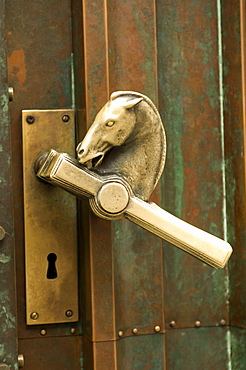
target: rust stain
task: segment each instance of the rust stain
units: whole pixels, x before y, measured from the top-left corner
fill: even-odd
[[[26,91],[27,89],[22,85],[25,83],[26,79],[26,75],[25,56],[24,51],[25,50],[21,49],[19,50],[15,50],[8,58],[8,63],[9,73],[12,78],[16,77],[18,80],[19,85],[22,91]]]

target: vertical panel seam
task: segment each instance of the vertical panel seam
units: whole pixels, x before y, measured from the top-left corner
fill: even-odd
[[[225,151],[225,138],[224,105],[224,98],[223,63],[223,50],[222,27],[222,19],[221,0],[217,0],[217,16],[218,38],[218,57],[219,79],[219,92],[220,114],[221,140],[222,167],[222,206],[223,228],[223,237],[226,242],[228,238],[227,221],[227,215],[226,192],[226,174]],[[226,337],[227,346],[228,362],[228,370],[232,370],[231,355],[231,336],[230,329],[228,329]],[[227,274],[225,278],[227,300],[229,298],[230,293],[229,288],[229,278],[228,267],[227,269]]]
[[[94,343],[95,339],[95,307],[94,303],[95,301],[94,297],[95,293],[94,286],[95,288],[94,280],[93,267],[94,261],[92,249],[91,244],[92,237],[91,235],[92,231],[91,222],[91,215],[90,217],[90,221],[89,242],[89,256],[90,260],[89,262],[90,266],[90,270],[91,292],[90,300],[91,308],[91,319],[92,317],[91,324],[91,334],[92,340]],[[93,362],[94,360],[94,355],[93,357]]]
[[[244,166],[246,169],[246,158],[245,154],[246,140],[246,99],[245,101],[246,95],[246,83],[245,78],[246,74],[245,61],[245,36],[246,38],[244,24],[245,26],[245,0],[240,0],[240,31],[241,51],[241,68],[242,80],[241,78],[242,84],[242,102],[243,122],[243,128],[244,146],[243,144],[244,150]]]
[[[154,40],[155,56],[154,54],[155,62],[154,60],[155,68],[155,86],[156,86],[155,90],[156,102],[155,102],[158,109],[159,111],[159,97],[158,92],[159,94],[158,83],[158,53],[157,34],[157,7],[156,0],[154,0],[153,5],[153,10],[154,18],[153,16],[154,30]]]
[[[224,97],[223,74],[223,55],[222,38],[221,15],[221,0],[217,0],[217,6],[218,28],[218,56],[219,78],[219,91],[220,113],[220,117],[221,137],[221,141],[222,163],[222,186],[223,202],[222,206],[223,228],[223,237],[226,242],[227,240],[227,216],[226,210],[227,212],[226,205],[226,186],[225,163],[225,158],[224,135],[224,110],[223,112],[224,104]]]
[[[82,0],[82,21],[83,33],[84,53],[84,75],[85,91],[85,101],[86,113],[85,111],[86,117],[86,126],[88,127],[88,103],[88,88],[87,90],[88,82],[88,70],[87,59],[88,61],[87,54],[87,41],[86,24],[87,26],[86,17],[86,7],[85,0]]]
[[[231,359],[232,355],[231,350],[231,335],[230,326],[227,331],[226,337],[227,345],[228,362],[228,370],[232,370],[232,363]]]
[[[159,111],[159,88],[158,67],[158,50],[157,29],[157,5],[156,0],[154,0],[153,4],[154,24],[154,32],[155,52],[155,67],[156,95],[156,105]],[[161,326],[163,326],[163,333],[165,329],[165,320],[164,311],[165,307],[164,302],[164,262],[163,245],[163,241],[160,241],[160,260],[162,261],[161,266],[161,292],[162,296],[161,300],[162,314],[162,319]],[[162,198],[162,191],[160,197]],[[164,349],[164,353],[165,353],[165,347]],[[166,357],[164,354],[164,359]],[[161,187],[161,184],[158,185]]]
[[[106,77],[106,83],[107,95],[109,98],[110,88],[110,81],[109,60],[109,44],[108,23],[108,4],[107,0],[104,0],[104,21],[105,43],[105,47]],[[113,333],[114,341],[116,338],[116,320],[115,299],[115,284],[114,263],[114,250],[113,231],[113,227],[111,222],[111,260],[112,278],[111,282],[112,290],[112,315]],[[116,370],[117,368],[117,352],[115,344],[114,346],[114,364]]]
[[[104,0],[104,22],[105,40],[105,52],[106,70],[106,80],[107,96],[109,96],[109,88],[110,84],[109,79],[110,81],[109,72],[109,52],[108,33],[108,7],[107,0]]]
[[[71,66],[71,87],[72,103],[72,109],[76,110],[75,109],[75,83],[74,66],[74,53],[71,53],[71,60],[70,58]]]
[[[162,261],[161,266],[161,296],[162,296],[161,300],[162,318],[161,325],[163,326],[162,330],[163,330],[163,370],[167,370],[167,347],[165,342],[166,338],[165,334],[166,330],[165,325],[166,325],[165,318],[165,295],[164,268],[164,254],[163,247],[164,249],[163,241],[161,241],[160,244],[160,260]],[[159,112],[159,74],[158,65],[159,67],[158,58],[158,39],[157,32],[158,26],[157,13],[157,9],[158,5],[156,0],[154,0],[153,4],[154,10],[153,8],[154,16],[154,31],[155,53],[155,68],[156,90],[156,102],[155,102],[158,110]],[[161,193],[161,205],[162,203],[162,191]],[[162,188],[161,183],[159,186]]]

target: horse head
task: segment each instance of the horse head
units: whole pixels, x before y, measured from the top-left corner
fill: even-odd
[[[163,170],[165,161],[166,145],[165,135],[163,127],[158,111],[150,99],[140,93],[125,91],[122,91],[111,94],[110,99],[99,112],[83,140],[77,147],[77,154],[79,162],[83,164],[90,162],[93,170],[101,174],[105,174],[114,173],[123,176],[130,184],[134,193],[144,199],[147,199],[153,190]]]
[[[102,161],[105,155],[111,148],[122,145],[127,140],[134,130],[136,123],[136,117],[132,109],[135,106],[142,101],[142,97],[129,100],[127,100],[123,97],[116,99],[118,97],[117,93],[113,93],[110,98],[109,102],[100,110],[95,119],[82,143],[79,144],[77,148],[78,159],[80,163],[86,163],[92,159],[93,167],[97,167]]]

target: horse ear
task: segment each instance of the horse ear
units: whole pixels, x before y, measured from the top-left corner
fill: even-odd
[[[134,98],[134,99],[124,102],[123,105],[126,109],[128,109],[132,108],[138,104],[144,99],[142,98]]]
[[[115,91],[117,92],[113,92],[110,96],[110,100],[113,100],[120,96],[124,95],[124,91]]]

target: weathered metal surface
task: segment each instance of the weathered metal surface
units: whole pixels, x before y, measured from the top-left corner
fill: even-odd
[[[87,115],[88,125],[92,120],[96,113],[109,96],[109,91],[126,89],[139,90],[144,93],[148,93],[151,98],[155,98],[155,60],[154,6],[151,2],[141,3],[142,12],[140,22],[133,3],[109,2],[107,8],[103,2],[90,3],[85,1],[83,4],[84,18],[86,74],[87,106]],[[140,235],[142,249],[141,253],[135,251],[136,260],[131,262],[133,269],[146,275],[145,269],[140,266],[147,263],[155,269],[151,269],[150,278],[144,287],[138,284],[138,297],[131,297],[131,291],[136,291],[135,280],[136,275],[129,277],[127,288],[124,295],[120,294],[123,288],[124,281],[118,279],[118,275],[124,268],[118,268],[118,263],[122,264],[126,261],[111,255],[100,268],[100,271],[94,269],[94,265],[92,265],[93,282],[92,291],[100,291],[100,295],[91,300],[95,309],[93,323],[95,339],[106,338],[105,326],[103,326],[103,318],[107,319],[108,324],[106,330],[111,327],[115,338],[114,317],[116,313],[117,327],[123,327],[124,318],[118,315],[127,306],[127,311],[124,316],[130,333],[136,321],[145,330],[153,330],[154,326],[159,324],[163,327],[161,316],[162,307],[160,303],[160,293],[156,294],[154,287],[151,283],[155,277],[155,284],[160,281],[161,274],[154,260],[159,260],[160,252],[158,246],[154,253],[148,245],[148,240],[152,240],[153,237],[127,222],[114,223],[113,239],[118,246],[114,251],[125,252],[121,250],[122,243],[127,251],[127,248],[131,249]],[[98,227],[103,221],[93,219],[93,232],[91,242],[91,251],[94,263],[102,257],[102,252],[96,256],[96,251],[100,249],[98,237]],[[141,303],[147,295],[157,298],[157,303],[146,303],[149,308],[143,320],[141,313]],[[104,229],[104,239],[111,240],[111,229],[108,225],[108,235]],[[123,64],[128,64],[129,58],[136,61],[135,65],[123,68]],[[140,301],[133,311],[130,307],[135,300]],[[152,314],[150,304],[160,308],[158,317],[158,308]],[[105,275],[112,281],[106,286],[102,279],[105,279]],[[126,43],[126,33],[128,38],[131,32],[132,43]],[[143,61],[143,71],[139,70],[138,60]],[[115,28],[120,38],[116,40],[114,33]],[[101,300],[106,310],[104,314],[100,304]],[[107,253],[105,249],[106,245],[102,245],[103,255]],[[144,61],[147,54],[149,62],[146,66]],[[117,60],[117,67],[114,61],[115,56]],[[127,243],[123,243],[127,235]],[[117,266],[113,264],[117,258]],[[112,295],[114,289],[116,297]],[[110,32],[107,31],[110,23]],[[153,238],[159,243],[159,239]],[[117,56],[112,53],[117,52]],[[115,276],[110,274],[114,272]],[[116,304],[115,314],[114,310]]]
[[[218,236],[223,237],[223,186],[220,103],[218,55],[218,23],[217,6],[215,0],[204,3],[199,1],[179,2],[174,4],[170,1],[157,1],[157,27],[159,58],[159,110],[165,116],[168,144],[167,162],[164,174],[163,189],[164,198],[163,207],[181,218]],[[174,250],[166,244],[164,254],[164,275],[165,311],[166,327],[173,319],[178,327],[193,327],[196,320],[201,321],[202,325],[211,326],[217,325],[222,318],[228,321],[227,271],[214,271],[183,253]]]
[[[230,347],[229,338],[230,336],[228,328],[220,328],[213,327],[207,328],[190,329],[184,328],[176,330],[168,330],[166,334],[166,369],[177,370],[181,369],[188,370],[206,369],[217,370],[231,369],[230,364]],[[238,368],[236,366],[233,370]]]
[[[82,345],[80,336],[75,336],[73,337],[60,337],[48,338],[44,337],[28,339],[21,339],[19,342],[19,351],[24,355],[25,363],[24,370],[43,370],[47,369],[58,370],[64,369],[65,370],[78,370],[83,368],[83,360],[81,351]]]
[[[134,328],[138,329],[138,334],[154,333],[154,328],[157,324],[163,329],[163,303],[162,288],[161,243],[158,238],[128,222],[119,220],[113,224],[115,301],[115,312],[117,333],[122,330],[123,338],[118,342],[125,345],[117,345],[118,366],[133,366],[133,358],[137,352],[137,345],[141,339],[132,338]],[[109,51],[110,92],[120,90],[129,90],[138,91],[146,95],[156,104],[158,103],[157,88],[157,71],[156,67],[157,57],[156,43],[155,2],[146,0],[141,2],[121,1],[108,1],[108,23],[110,31],[108,35]],[[140,367],[144,362],[148,363],[148,353],[154,351],[152,342],[148,341],[149,336],[142,338],[141,349],[142,354],[140,363],[138,357],[135,365]],[[158,204],[160,199],[160,195],[158,187],[153,196],[154,201]],[[125,348],[129,348],[128,357],[121,365],[120,359],[124,357]],[[162,351],[157,355],[156,361],[162,361]]]
[[[24,338],[21,346],[25,348],[25,339],[29,343],[29,338],[40,337],[40,330],[45,329],[47,333],[42,340],[42,346],[55,360],[54,348],[51,348],[48,342],[48,337],[55,337],[64,336],[63,346],[59,348],[59,341],[54,340],[61,353],[66,353],[70,352],[69,345],[66,349],[66,339],[71,336],[70,330],[74,328],[77,334],[81,333],[81,322],[77,323],[31,327],[27,327],[25,323],[24,245],[23,224],[23,198],[22,175],[22,157],[21,110],[26,109],[48,109],[71,108],[73,103],[72,94],[72,67],[71,4],[69,0],[55,1],[45,1],[34,3],[14,0],[6,3],[6,26],[8,57],[9,85],[14,87],[15,94],[10,113],[11,117],[11,130],[13,158],[13,170],[14,174],[13,181],[15,229],[17,243],[16,247],[17,265],[18,321],[19,337]],[[32,368],[38,368],[34,362],[35,358],[39,362],[38,343],[32,353]],[[73,364],[77,360],[71,356],[66,356],[72,365],[68,368],[73,368]],[[60,358],[60,353],[55,357]]]
[[[116,357],[117,359],[116,345],[116,341],[111,341],[109,342],[105,341],[107,342],[97,342],[93,343],[93,370],[117,370]]]
[[[57,188],[52,188],[36,178],[34,171],[35,162],[41,154],[52,148],[74,155],[75,126],[73,110],[62,110],[27,110],[22,112],[23,148],[23,169],[24,203],[25,249],[26,313],[26,323],[30,325],[51,324],[78,321],[78,275],[77,236],[77,214],[76,199],[69,194],[61,191]],[[69,317],[67,311],[73,312]],[[37,313],[33,319],[32,313]]]
[[[246,296],[244,283],[246,276],[246,265],[245,261],[246,255],[246,235],[245,231],[246,219],[245,196],[245,125],[242,100],[243,98],[245,103],[245,97],[242,90],[242,77],[245,85],[245,76],[242,75],[242,63],[246,64],[241,53],[241,43],[246,42],[240,36],[240,2],[236,0],[235,4],[224,4],[223,13],[223,17],[226,21],[229,14],[231,19],[225,22],[223,32],[223,36],[225,44],[224,53],[225,65],[224,63],[225,109],[224,113],[226,126],[225,137],[227,179],[228,227],[229,237],[235,247],[235,253],[230,265],[230,295],[231,303],[230,316],[232,325],[242,327],[246,327]],[[245,6],[243,11],[245,15]]]
[[[110,222],[100,219],[88,211],[86,205],[82,205],[83,225],[83,235],[86,239],[83,251],[84,272],[83,272],[86,301],[84,307],[84,332],[85,336],[91,339],[106,340],[115,338],[113,291],[113,270],[112,259],[111,226]],[[106,8],[104,0],[93,2],[86,0],[82,2],[82,15],[79,6],[73,5],[74,9],[78,10],[75,14],[74,21],[75,25],[74,29],[75,35],[80,37],[74,38],[75,58],[75,84],[83,82],[85,89],[84,97],[76,88],[76,99],[79,109],[86,109],[85,117],[79,114],[79,140],[81,140],[88,127],[98,110],[104,103],[108,96],[107,44],[107,26],[104,20]],[[81,44],[79,40],[83,36],[84,47],[81,51]]]
[[[27,331],[24,318],[25,306],[24,267],[23,203],[22,170],[22,153],[21,110],[38,108],[43,109],[71,108],[72,101],[71,90],[71,33],[70,24],[71,18],[69,1],[65,0],[59,6],[55,1],[36,4],[29,4],[19,1],[6,4],[6,24],[8,59],[9,83],[15,89],[15,99],[10,110],[11,123],[12,145],[15,154],[13,159],[14,213],[16,222],[15,227],[16,236],[18,240],[18,247],[16,251],[18,263],[17,268],[18,282],[17,286],[18,300],[18,316],[22,318],[18,323],[20,337],[39,336],[38,331],[34,328]],[[35,17],[36,22],[28,22],[30,13]],[[65,331],[58,326],[53,328],[54,332]]]
[[[117,338],[117,331],[124,327],[125,334],[132,335],[132,329],[135,323],[139,324],[142,332],[151,332],[157,324],[163,328],[162,311],[161,267],[156,266],[156,260],[160,262],[160,241],[156,238],[127,222],[115,222],[112,229],[110,222],[101,220],[89,214],[89,233],[84,226],[85,235],[89,236],[90,243],[85,249],[84,262],[92,269],[88,272],[84,271],[87,283],[86,294],[92,298],[87,303],[85,309],[86,335],[93,340],[108,340]],[[141,3],[141,20],[139,20],[135,5],[131,3],[97,1],[93,3],[83,1],[83,12],[84,47],[87,123],[87,127],[94,118],[96,113],[109,97],[109,93],[120,89],[140,91],[147,94],[156,101],[155,46],[155,27],[154,6],[151,2]],[[130,261],[134,275],[128,275],[128,285],[124,288],[125,283],[122,279],[123,265],[127,265],[127,254],[123,261],[120,257],[122,252],[136,250],[138,237],[141,237],[141,253],[132,251],[136,258]],[[141,266],[146,266],[146,262],[150,267],[149,278],[145,284],[136,283],[136,276],[140,271],[144,281],[147,272]],[[104,364],[105,368],[111,368],[112,361],[116,360],[116,351],[113,358],[106,355]],[[94,361],[100,364],[100,353],[92,349],[88,353],[89,358],[92,351],[94,355]],[[75,59],[77,67],[76,75],[80,81],[82,73],[79,67],[82,63]],[[159,194],[157,189],[152,199],[158,200]],[[136,63],[129,68],[128,63],[131,58]],[[142,72],[139,68],[138,60],[142,61]],[[119,36],[118,42],[115,37],[116,28]],[[148,54],[148,65],[143,61]],[[131,35],[131,44],[125,41]],[[131,308],[136,300],[137,304],[133,310]],[[77,56],[84,55],[79,49]],[[115,58],[117,58],[117,70],[115,66]],[[147,295],[154,299],[146,300]],[[145,313],[143,318],[141,313],[143,309]],[[132,291],[137,294],[132,297]],[[152,244],[154,251],[149,248]],[[127,244],[123,241],[127,237]],[[81,122],[83,126],[83,117]]]
[[[83,362],[84,369],[103,370],[117,370],[116,355],[116,342],[114,341],[92,342],[84,338],[83,345],[84,351],[86,355]]]
[[[16,308],[15,273],[14,236],[14,227],[12,205],[12,188],[11,165],[12,155],[10,147],[10,132],[9,109],[8,105],[9,99],[8,95],[7,74],[5,27],[5,1],[1,0],[0,3],[0,67],[1,71],[0,80],[0,169],[0,224],[5,232],[5,237],[0,240],[0,281],[1,279],[0,289],[0,363],[7,365],[13,369],[18,369],[17,354]]]
[[[91,1],[83,0],[83,19],[80,13],[80,1],[73,3],[75,19],[74,23],[75,79],[76,102],[79,109],[79,141],[96,114],[114,90],[132,90],[142,92],[159,104],[162,116],[167,123],[168,159],[163,186],[163,207],[185,220],[223,238],[223,225],[222,158],[219,93],[217,1],[203,2],[199,0],[173,3],[169,0],[149,1]],[[122,220],[111,223],[89,214],[86,203],[83,208],[83,258],[81,272],[85,286],[83,306],[84,334],[89,340],[85,346],[85,368],[91,369],[94,361],[100,366],[100,358],[105,359],[105,368],[114,368],[117,354],[118,366],[144,366],[151,353],[156,353],[155,366],[172,369],[172,364],[179,366],[182,359],[189,369],[190,350],[196,349],[205,368],[210,362],[209,356],[204,356],[203,348],[212,353],[217,368],[225,369],[228,361],[227,351],[229,347],[224,335],[225,329],[216,326],[229,322],[228,307],[228,289],[226,272],[213,270],[181,252],[166,245],[163,263],[160,240],[130,223]],[[10,85],[14,86],[16,93],[12,113],[12,140],[14,151],[14,180],[16,232],[18,240],[18,261],[17,272],[21,277],[18,284],[20,336],[31,337],[41,335],[35,330],[26,330],[24,324],[24,290],[22,214],[20,111],[24,108],[49,108],[70,107],[70,60],[70,6],[69,1],[32,3],[13,0],[7,4]],[[244,166],[242,162],[242,126],[240,122],[240,91],[237,87],[228,89],[227,93],[231,108],[225,113],[226,151],[230,189],[228,203],[230,242],[236,241],[236,252],[232,266],[231,290],[236,289],[232,296],[232,305],[240,304],[239,312],[233,307],[231,316],[234,324],[241,325],[244,321],[243,286],[240,279],[240,273],[244,276],[243,262],[244,228]],[[238,25],[231,21],[238,8],[239,2],[221,2],[225,8],[224,19],[225,28],[223,37],[227,42],[226,58],[231,61],[230,71],[234,69],[233,61],[238,62],[239,46],[237,33]],[[164,332],[164,313],[167,328],[172,320],[177,322],[168,336],[168,359],[164,362],[164,343],[155,344],[163,334],[134,336],[131,329],[136,328],[140,334],[150,333],[158,324]],[[57,327],[44,327],[47,332],[42,340],[59,333],[64,335],[64,354],[70,329],[64,325]],[[237,66],[234,74],[225,75],[225,86],[233,86],[239,75]],[[93,344],[90,340],[107,341],[118,338],[118,331],[123,331],[123,337],[117,341],[117,349],[112,342]],[[161,194],[159,186],[152,198],[159,205]],[[194,329],[175,329],[175,327],[193,327],[199,320],[202,327]],[[236,333],[235,345],[243,343],[243,335]],[[243,349],[238,347],[237,353],[242,355]],[[101,352],[95,348],[97,344],[102,348]],[[158,40],[158,55],[156,47],[156,36]],[[30,22],[30,12],[35,22]],[[83,27],[84,45],[81,39]],[[203,325],[214,326],[207,329]],[[86,107],[86,123],[84,112]]]
[[[224,113],[225,121],[225,144],[227,179],[228,231],[228,238],[234,245],[234,255],[229,265],[230,277],[230,306],[231,338],[232,369],[244,369],[246,365],[245,345],[246,335],[246,310],[245,279],[246,263],[245,265],[246,252],[245,245],[246,241],[245,224],[246,226],[245,189],[245,147],[245,127],[246,122],[245,109],[245,84],[246,80],[245,69],[245,44],[246,46],[245,0],[232,2],[224,2],[223,11],[224,26],[223,28],[224,50],[224,73],[225,107]]]
[[[116,324],[117,332],[122,331],[124,336],[133,336],[132,329],[137,328],[139,334],[146,334],[153,333],[156,325],[160,325],[162,332],[164,327],[163,317],[162,284],[162,270],[160,265],[156,262],[162,260],[162,252],[159,241],[154,235],[148,234],[131,223],[121,220],[114,223],[114,244],[115,285],[116,295],[115,305],[116,313]]]
[[[233,327],[231,327],[230,330],[231,353],[231,368],[234,370],[244,370],[246,365],[246,356],[245,335],[245,328]]]
[[[85,70],[87,125],[90,123],[110,92],[117,90],[129,90],[141,91],[160,103],[161,112],[168,125],[168,138],[170,142],[168,166],[164,187],[165,201],[163,205],[178,216],[223,238],[222,188],[222,160],[219,89],[217,14],[217,5],[215,1],[204,4],[198,1],[174,4],[168,1],[158,1],[156,10],[155,2],[98,2],[91,4],[84,0],[83,4],[85,44]],[[104,295],[104,307],[107,311],[109,327],[114,327],[113,317],[115,307],[116,333],[120,332],[131,337],[134,326],[143,334],[151,331],[157,324],[163,329],[163,285],[165,289],[165,311],[167,328],[170,321],[175,320],[178,326],[193,327],[199,320],[202,325],[218,325],[222,322],[228,323],[227,280],[227,273],[215,271],[203,265],[179,251],[174,252],[166,246],[164,264],[160,263],[162,255],[158,239],[127,222],[122,220],[114,222],[113,229],[105,230],[106,241],[110,241],[112,232],[114,249],[109,251],[108,257],[100,271],[95,269],[94,263],[100,258],[95,253],[101,249],[94,241],[98,241],[95,225],[101,230],[101,220],[93,219],[93,233],[88,251],[89,261],[93,261],[89,282],[93,293],[91,308],[94,339],[103,338],[102,324],[106,315],[97,309]],[[161,200],[158,188],[153,197],[157,203]],[[94,295],[100,285],[104,288],[99,298]],[[107,286],[102,282],[107,266],[109,271],[107,275]],[[159,77],[159,96],[157,96],[157,73]],[[156,34],[158,39],[158,55],[156,51]],[[154,23],[156,13],[158,24]],[[200,21],[194,24],[194,18]],[[116,355],[120,356],[120,348]]]
[[[80,20],[80,25],[83,29],[84,53],[84,63],[85,73],[84,77],[85,81],[85,91],[86,113],[86,121],[87,127],[91,123],[99,109],[103,106],[109,95],[109,81],[108,58],[108,39],[107,8],[106,0],[99,0],[92,2],[89,0],[82,0],[83,24]],[[76,45],[77,40],[74,40]]]
[[[107,4],[108,46],[108,63],[110,92],[121,90],[129,90],[138,91],[146,95],[158,105],[157,82],[158,78],[157,71],[156,27],[156,5],[154,0],[135,1],[109,0]]]
[[[157,370],[165,369],[165,363],[166,359],[165,350],[165,336],[161,334],[156,334],[157,335],[134,336],[136,337],[126,338],[122,339],[117,342],[117,351],[118,355],[117,360],[117,369],[132,370],[139,369],[144,370],[153,369]]]

